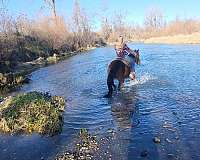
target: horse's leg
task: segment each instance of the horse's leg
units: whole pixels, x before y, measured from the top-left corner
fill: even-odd
[[[124,85],[124,79],[120,79],[119,81],[118,88],[119,92],[120,90]]]
[[[112,85],[114,89],[114,91],[115,91],[117,87],[116,86],[114,83]]]
[[[112,97],[113,89],[114,81],[112,73],[110,73],[108,74],[107,83],[108,89],[109,91],[108,92],[104,97],[104,98],[108,98]]]

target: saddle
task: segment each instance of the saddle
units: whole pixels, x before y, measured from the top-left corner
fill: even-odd
[[[115,60],[120,60],[121,61],[126,65],[131,68],[131,64],[125,59],[120,57],[116,57],[118,58],[115,58]]]

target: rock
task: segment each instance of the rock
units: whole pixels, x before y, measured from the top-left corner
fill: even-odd
[[[107,133],[114,134],[116,132],[114,130],[110,128],[110,129],[107,130]]]
[[[174,159],[175,158],[174,154],[167,154],[168,159]]]
[[[2,78],[1,76],[1,83],[3,84],[7,84],[7,78],[4,74]]]
[[[170,139],[166,138],[166,140],[168,143],[172,143],[172,141]]]
[[[154,137],[153,139],[154,143],[160,143],[161,141],[159,137]]]
[[[54,57],[58,57],[58,54],[54,53],[53,56]]]
[[[55,63],[59,60],[58,59],[57,56],[52,56],[47,58],[47,62],[48,64]]]
[[[1,72],[0,75],[0,82],[4,77],[4,76]]]
[[[69,152],[68,151],[63,154],[63,152],[61,155],[57,155],[57,156],[56,160],[76,159],[77,160],[88,160],[93,159],[93,155],[98,149],[98,145],[96,140],[94,136],[91,136],[85,128],[82,128],[80,131],[79,139],[77,143],[76,144],[75,148],[73,149],[74,151],[69,154]]]
[[[181,125],[183,123],[180,121],[178,121],[178,124]]]
[[[4,101],[4,100],[1,96],[0,99],[0,103]]]
[[[148,151],[147,150],[143,150],[140,155],[142,157],[146,157],[148,155]]]
[[[31,79],[27,77],[25,77],[23,81],[23,83],[29,83]]]
[[[36,64],[40,64],[44,63],[45,60],[44,57],[40,57],[38,58],[34,61],[31,63]]]
[[[23,76],[18,76],[15,78],[16,84],[18,84],[22,83],[24,79]]]
[[[177,115],[177,113],[173,111],[173,115]]]

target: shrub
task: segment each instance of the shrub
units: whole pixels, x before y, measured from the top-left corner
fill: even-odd
[[[62,129],[63,122],[62,113],[64,110],[65,103],[64,99],[58,96],[52,96],[48,95],[50,94],[37,92],[35,91],[36,92],[31,92],[18,95],[14,97],[9,97],[3,102],[2,103],[0,107],[0,128],[3,132],[14,133],[24,132],[27,133],[38,132],[36,133],[42,134],[53,135],[60,132]]]

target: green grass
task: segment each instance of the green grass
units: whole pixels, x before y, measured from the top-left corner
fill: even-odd
[[[56,96],[50,96],[50,95],[38,92],[28,92],[30,93],[21,94],[14,97],[11,97],[6,100],[0,108],[1,115],[0,120],[0,129],[5,132],[16,133],[22,132],[29,133],[36,132],[40,134],[54,135],[55,134],[61,132],[62,128],[63,122],[62,112],[64,111],[65,102],[63,98]]]

